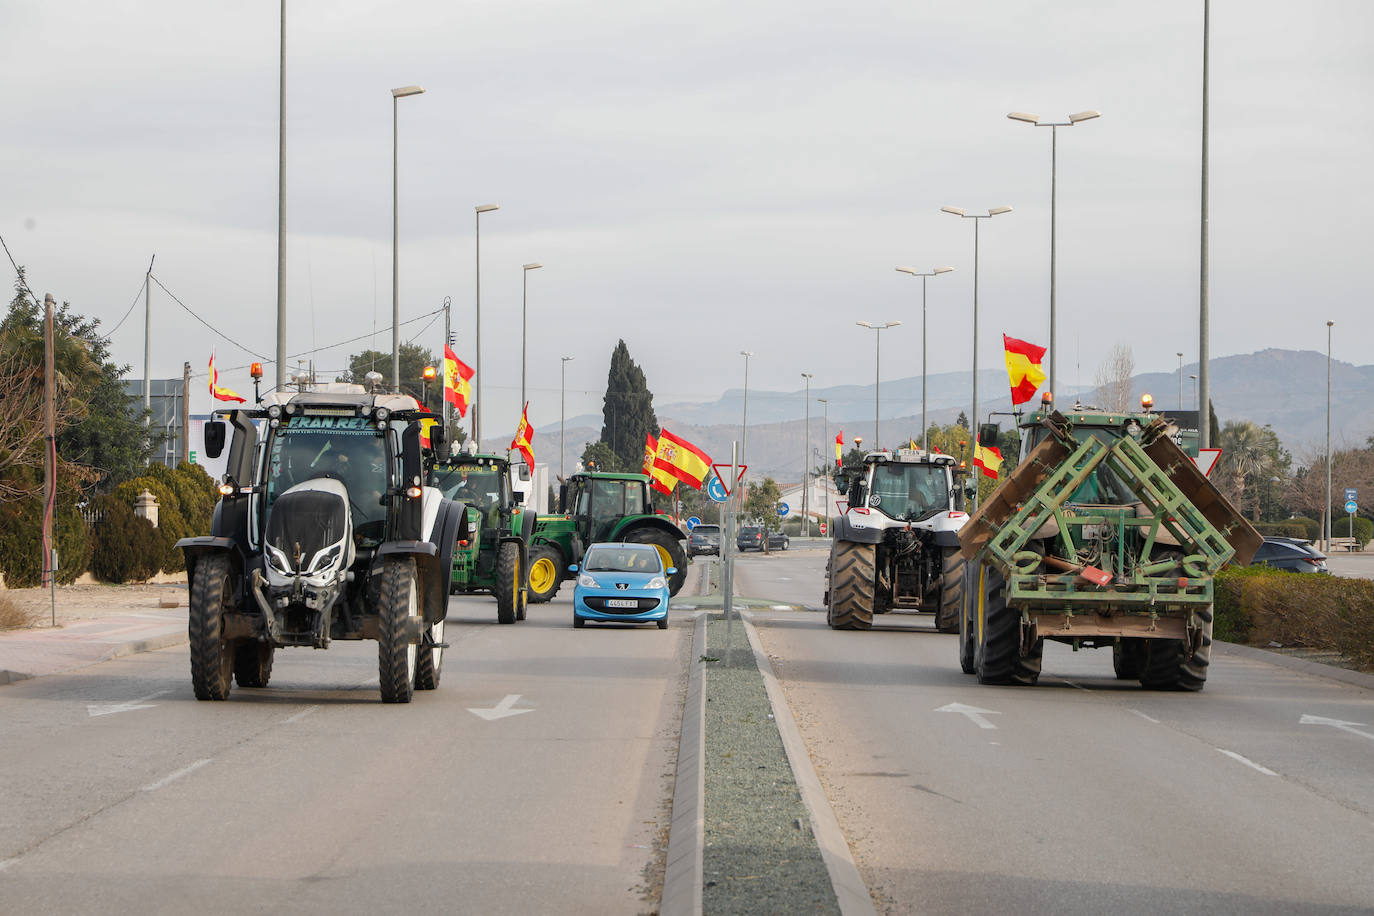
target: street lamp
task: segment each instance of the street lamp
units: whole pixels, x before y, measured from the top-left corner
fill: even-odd
[[[1196,407],[1198,407],[1198,389],[1197,384],[1198,374],[1190,374],[1189,377],[1193,382],[1193,399]],[[1198,411],[1199,421],[1199,432],[1202,424],[1200,407]],[[1210,421],[1210,415],[1207,420]]]
[[[950,213],[964,219],[974,219],[974,262],[973,307],[972,412],[969,422],[976,427],[978,415],[978,291],[979,269],[979,221],[1012,211],[1010,206],[996,207],[988,210],[986,214],[969,214],[964,209],[946,206],[940,209],[944,212]],[[977,490],[979,471],[975,464],[973,471],[974,492],[973,509],[977,508],[978,501]]]
[[[822,466],[825,471],[823,475],[823,499],[825,500],[823,508],[827,520],[829,519],[828,508],[830,504],[829,500],[828,485],[830,475],[828,468],[828,453],[822,456]],[[828,431],[828,399],[818,397],[817,401],[823,405],[823,448],[829,449]],[[822,533],[828,533],[828,526]]]
[[[285,80],[286,74],[286,0],[281,0],[280,7],[279,127],[278,235],[277,294],[276,389],[281,390],[285,388],[286,332],[285,276],[286,270],[286,217],[285,213],[286,163],[286,122],[285,118],[286,96]],[[255,378],[255,393],[258,386]]]
[[[1182,411],[1182,382],[1183,376],[1182,372],[1183,364],[1183,353],[1178,351],[1177,355],[1179,360],[1178,381],[1178,409]]]
[[[526,345],[527,323],[526,319],[527,281],[529,271],[540,268],[544,265],[538,263],[523,264],[522,277],[522,348],[521,371],[521,400],[522,408],[527,403],[526,398]]]
[[[1006,116],[1010,119],[1026,122],[1038,127],[1050,127],[1052,140],[1051,175],[1050,280],[1050,327],[1049,348],[1050,358],[1049,391],[1057,393],[1057,364],[1056,279],[1056,234],[1057,184],[1057,127],[1062,126],[1072,126],[1079,122],[1100,117],[1100,111],[1090,110],[1069,115],[1066,122],[1042,122],[1039,116],[1022,112],[1011,112]]]
[[[740,462],[742,465],[745,461],[745,448],[747,441],[747,415],[748,381],[749,359],[754,355],[753,351],[740,350],[740,355],[745,356],[744,387],[743,413],[741,445],[740,450]]]
[[[880,348],[881,332],[886,329],[902,325],[900,321],[885,322],[881,324],[877,324],[866,321],[857,321],[856,325],[877,331],[875,338],[875,432],[873,441],[875,450],[880,447],[879,426],[880,364]]]
[[[803,460],[802,501],[802,537],[809,537],[809,517],[808,513],[809,503],[808,499],[809,491],[808,483],[809,477],[810,442],[809,433],[809,382],[814,377],[812,373],[804,373],[800,374],[805,380],[806,389],[805,402],[805,424]]]
[[[922,330],[921,334],[922,342],[922,420],[923,440],[922,449],[928,452],[928,431],[926,417],[926,380],[927,376],[926,335],[926,286],[927,278],[946,272],[952,271],[953,267],[939,267],[930,272],[918,272],[912,268],[896,267],[896,271],[922,278]]]
[[[1332,328],[1335,321],[1328,320],[1326,324],[1328,331],[1327,375],[1326,398],[1326,494],[1324,516],[1325,549],[1329,554],[1331,545],[1332,469],[1331,438],[1331,352]]]
[[[393,356],[393,386],[398,393],[400,389],[399,327],[398,266],[398,128],[398,99],[420,94],[426,90],[419,86],[408,86],[392,89],[393,101],[393,314],[392,318]]]
[[[561,356],[560,415],[560,482],[565,476],[565,441],[564,437],[565,415],[566,367],[566,363],[576,358],[571,356]]]
[[[476,379],[475,397],[472,410],[473,414],[473,434],[478,450],[481,450],[481,392],[483,378],[481,364],[481,313],[480,258],[480,219],[482,214],[498,210],[500,205],[490,204],[475,206],[475,216],[476,228],[475,235],[476,333],[475,337],[476,357],[475,373]]]

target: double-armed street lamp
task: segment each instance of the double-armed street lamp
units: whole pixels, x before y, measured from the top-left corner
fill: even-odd
[[[1006,116],[1010,119],[1029,123],[1036,127],[1051,127],[1051,213],[1050,236],[1050,312],[1049,353],[1050,357],[1049,392],[1057,392],[1057,364],[1056,281],[1056,217],[1057,195],[1057,128],[1061,126],[1070,127],[1080,122],[1100,117],[1100,111],[1088,110],[1069,115],[1066,121],[1054,122],[1042,121],[1038,115],[1021,112],[1011,112]]]
[[[815,376],[811,373],[804,372],[800,375],[804,378],[806,387],[805,402],[805,417],[803,459],[802,499],[802,514],[803,523],[802,537],[809,537],[809,517],[808,513],[809,503],[809,467],[810,449],[809,420],[809,382]]]
[[[543,267],[541,263],[529,263],[522,266],[522,334],[521,338],[522,346],[521,371],[521,407],[527,403],[526,390],[526,350],[527,328],[527,282],[529,271]]]
[[[978,422],[978,292],[979,270],[979,222],[1011,211],[1012,207],[1004,206],[989,209],[986,214],[971,214],[960,208],[945,206],[941,210],[964,219],[974,219],[974,254],[973,305],[972,412],[969,419],[970,424],[976,427]],[[973,509],[977,508],[978,499],[977,495],[978,471],[975,465],[973,473],[975,491],[973,499]],[[971,430],[976,437],[977,429]]]
[[[560,470],[559,475],[561,481],[565,476],[564,458],[565,448],[565,421],[566,363],[574,359],[574,356],[561,356],[560,411]]]
[[[393,103],[393,310],[392,323],[393,365],[392,384],[396,391],[400,391],[399,322],[398,265],[398,103],[400,98],[422,94],[425,90],[419,86],[407,86],[392,89]]]
[[[902,322],[898,321],[885,322],[880,324],[864,321],[857,321],[856,325],[877,331],[875,338],[875,431],[873,441],[873,449],[880,448],[879,426],[880,394],[880,350],[881,332],[886,329],[900,326]]]
[[[473,435],[477,449],[481,450],[482,388],[483,377],[481,363],[481,296],[480,273],[480,223],[482,214],[499,210],[499,205],[488,204],[475,206],[475,290],[476,294],[475,311],[476,315],[475,342],[475,396],[472,408],[473,418]]]
[[[921,327],[922,355],[922,385],[921,392],[922,412],[923,450],[928,451],[928,432],[926,414],[927,351],[926,342],[926,288],[927,278],[952,271],[954,267],[939,267],[929,272],[919,272],[911,268],[903,267],[896,267],[897,271],[922,279],[922,323]]]
[[[747,416],[749,360],[754,355],[753,351],[740,350],[740,355],[745,357],[742,431],[740,450],[740,463],[744,463],[745,459],[747,439]]]

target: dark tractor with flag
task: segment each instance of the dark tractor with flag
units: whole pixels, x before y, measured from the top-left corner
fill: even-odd
[[[528,599],[530,545],[536,524],[535,513],[520,505],[524,495],[511,487],[510,460],[497,454],[477,454],[475,444],[470,439],[457,455],[436,463],[433,469],[433,484],[448,498],[466,506],[467,536],[460,540],[454,553],[450,589],[452,593],[467,594],[489,592],[496,598],[498,624],[509,624],[525,619]]]
[[[559,513],[538,516],[530,546],[530,600],[543,603],[554,597],[563,579],[576,578],[568,569],[570,564],[580,564],[586,548],[593,543],[614,542],[646,543],[656,547],[665,568],[676,568],[668,583],[671,596],[677,594],[685,581],[688,561],[685,547],[686,533],[666,515],[654,511],[649,494],[650,478],[640,474],[584,472],[572,475],[560,488]]]
[[[407,395],[367,393],[362,386],[338,383],[300,392],[268,393],[255,408],[217,411],[205,429],[205,454],[213,459],[222,454],[232,426],[226,472],[208,536],[182,539],[190,587],[188,626],[193,690],[198,700],[226,700],[235,679],[241,687],[267,687],[276,649],[286,647],[328,648],[333,640],[377,640],[380,688],[384,703],[409,703],[414,690],[436,689],[441,676],[449,578],[455,543],[468,538],[464,508],[425,483],[424,423],[437,418]]]
[[[871,629],[874,615],[898,609],[933,613],[939,632],[956,632],[963,599],[964,563],[957,534],[969,517],[963,510],[962,477],[952,456],[903,447],[895,452],[870,451],[861,465],[848,473],[847,510],[835,520],[824,598],[828,625],[834,629]]]
[[[1044,641],[1053,640],[1081,648],[1112,648],[1115,675],[1155,689],[1201,690],[1207,679],[1212,639],[1214,575],[1229,562],[1248,564],[1263,538],[1210,483],[1181,445],[1189,445],[1187,431],[1157,412],[1146,394],[1140,412],[1112,411],[1078,405],[1066,413],[1055,411],[1049,394],[1021,422],[1022,457],[1018,465],[981,505],[959,535],[967,568],[958,642],[960,667],[983,683],[1033,685],[1040,675]]]

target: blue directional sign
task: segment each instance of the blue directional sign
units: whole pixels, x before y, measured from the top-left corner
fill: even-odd
[[[1345,499],[1348,501],[1357,501],[1357,488],[1345,488]]]
[[[788,504],[784,502],[779,502],[777,509],[778,515],[781,517],[786,517],[791,509]]]
[[[708,497],[714,501],[722,503],[728,501],[728,494],[723,484],[717,475],[713,472],[708,481],[706,489]]]
[[[1355,514],[1358,510],[1358,505],[1356,500],[1350,499],[1345,504],[1345,511],[1350,514]]]
[[[693,516],[688,519],[686,523],[689,533],[702,523],[700,517]]]

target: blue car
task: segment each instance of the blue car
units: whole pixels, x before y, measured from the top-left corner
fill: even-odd
[[[573,599],[573,623],[575,628],[583,628],[587,620],[609,622],[634,623],[656,622],[660,629],[666,629],[670,595],[667,578],[677,571],[674,567],[664,568],[660,554],[652,544],[601,543],[591,545],[585,552],[581,565],[573,564],[568,570],[578,574]]]

